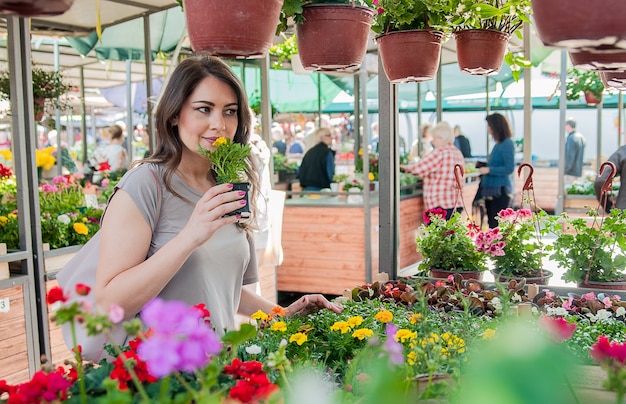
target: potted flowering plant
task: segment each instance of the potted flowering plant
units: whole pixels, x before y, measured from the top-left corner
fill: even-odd
[[[353,71],[359,68],[366,52],[368,36],[375,12],[371,7],[371,0],[284,0],[281,11],[280,20],[277,29],[277,33],[286,31],[290,20],[296,24],[296,39],[299,56],[303,66],[306,70]]]
[[[465,72],[476,75],[490,75],[498,72],[504,59],[511,67],[514,77],[517,81],[521,73],[519,68],[532,66],[530,62],[521,56],[509,53],[505,56],[510,37],[514,34],[521,37],[520,29],[524,21],[530,24],[530,16],[532,12],[530,0],[448,0],[446,7],[448,12],[447,19],[447,25],[452,28],[456,42],[457,54],[460,69]]]
[[[553,245],[547,245],[546,249],[551,252],[550,258],[566,269],[562,277],[564,281],[575,282],[581,287],[588,287],[604,289],[623,289],[626,285],[626,230],[626,211],[614,209],[605,217],[601,220],[597,211],[592,209],[588,211],[588,217],[571,218],[565,214],[548,219],[545,231],[557,235]]]
[[[246,191],[247,204],[229,214],[230,215],[240,214],[245,218],[250,216],[249,198],[250,182],[241,182],[245,180],[245,174],[249,166],[248,160],[251,152],[251,147],[247,144],[235,143],[230,139],[223,137],[219,137],[212,145],[216,149],[212,151],[199,146],[199,152],[205,156],[210,161],[213,174],[217,184],[233,183],[233,189]]]
[[[374,0],[373,5],[378,8],[372,29],[375,33],[379,34],[376,39],[384,70],[390,82],[397,83],[414,81],[419,82],[432,79],[438,70],[441,48],[442,44],[447,38],[445,34],[450,31],[446,23],[447,10],[443,2],[432,0]]]
[[[498,228],[503,245],[500,251],[491,258],[495,266],[494,275],[498,276],[502,282],[514,277],[518,278],[522,277],[527,279],[527,283],[534,283],[545,284],[546,278],[553,276],[551,272],[543,269],[542,258],[544,254],[540,238],[538,218],[528,209],[513,210],[511,207],[499,212],[497,218],[499,224]],[[545,212],[541,211],[537,216],[544,216]]]
[[[62,73],[57,71],[50,71],[33,65],[32,70],[32,88],[35,106],[35,118],[38,122],[42,118],[46,99],[56,99],[65,94],[71,90],[71,86],[64,82]],[[4,71],[0,73],[0,99],[6,100],[10,100],[10,75],[9,71]]]
[[[458,272],[472,278],[482,277],[482,272],[487,270],[487,255],[485,251],[477,247],[475,240],[479,233],[478,227],[465,221],[457,211],[449,220],[445,220],[445,211],[441,209],[433,209],[424,213],[424,223],[420,228],[416,239],[418,251],[422,254],[424,258],[419,265],[419,269],[423,271],[430,271],[431,276],[445,278],[442,273],[447,272],[453,273]]]

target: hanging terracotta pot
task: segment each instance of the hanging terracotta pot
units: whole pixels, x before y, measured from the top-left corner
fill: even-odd
[[[0,14],[7,14],[16,15],[24,17],[45,16],[51,16],[63,14],[65,12],[72,6],[74,0],[0,0]]]
[[[597,96],[593,93],[589,91],[585,91],[587,92],[584,92],[585,100],[588,106],[594,106],[600,104],[602,100],[602,95],[598,96]]]
[[[392,32],[378,36],[376,40],[385,73],[388,79],[392,83],[421,82],[433,79],[439,66],[443,32],[428,30],[409,30]]]
[[[35,97],[34,100],[34,117],[36,122],[38,122],[42,120],[44,112],[45,102],[46,99],[41,97]]]
[[[623,18],[626,14],[626,2],[622,0],[603,0],[601,6],[596,7],[587,0],[570,0],[566,1],[544,0],[531,0],[534,21],[539,37],[545,45],[571,49],[576,49],[600,51],[613,50],[617,48],[626,49],[626,25]]]
[[[580,50],[569,50],[569,54],[571,61],[575,68],[579,69],[592,70],[607,71],[626,70],[626,50],[621,51],[605,52],[600,53],[596,52]]]
[[[612,72],[607,71],[599,73],[605,87],[610,88],[618,89],[619,90],[626,91],[626,72]]]
[[[482,76],[497,74],[501,68],[511,35],[500,31],[492,30],[464,30],[453,33],[456,42],[457,58],[459,66],[462,72],[468,73],[474,75],[484,75]]]
[[[308,70],[333,71],[354,71],[360,67],[367,49],[367,41],[374,15],[374,10],[365,7],[346,5],[312,4],[303,7],[302,15],[306,21],[296,26],[296,35],[298,51],[304,68]]]
[[[253,0],[222,1],[210,0],[183,0],[185,16],[191,45],[194,52],[210,55],[224,57],[258,58],[264,56],[271,46],[279,20],[283,0],[267,0],[263,1]]]

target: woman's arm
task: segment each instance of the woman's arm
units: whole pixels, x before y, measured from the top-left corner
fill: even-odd
[[[230,192],[229,184],[214,187],[207,191],[197,203],[185,227],[150,258],[146,259],[153,232],[130,195],[122,189],[118,190],[111,199],[103,221],[100,252],[95,289],[98,310],[106,313],[111,304],[116,304],[124,309],[125,317],[130,318],[137,314],[147,302],[158,295],[180,268],[192,252],[210,238],[222,227],[237,222],[237,216],[223,216],[240,207],[238,192]]]
[[[287,316],[298,315],[305,315],[323,309],[329,309],[337,313],[342,312],[342,307],[334,303],[330,302],[321,294],[310,294],[302,297],[287,307]],[[270,313],[276,305],[268,300],[257,294],[249,289],[244,287],[242,291],[238,313],[243,315],[250,316],[259,309],[266,313]]]

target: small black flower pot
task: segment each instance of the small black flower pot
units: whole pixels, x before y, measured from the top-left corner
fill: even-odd
[[[246,205],[231,212],[225,215],[229,216],[240,214],[242,219],[247,219],[251,217],[250,202],[249,195],[250,187],[250,183],[246,182],[241,182],[239,183],[233,183],[233,190],[238,191],[245,191],[246,195],[242,199],[247,201]]]

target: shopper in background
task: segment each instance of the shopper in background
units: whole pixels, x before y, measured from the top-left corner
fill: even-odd
[[[304,190],[320,190],[324,188],[329,188],[335,173],[335,152],[330,148],[333,143],[333,139],[329,128],[318,128],[315,133],[318,143],[306,152],[299,169],[299,178],[301,186]]]
[[[577,124],[575,119],[571,118],[567,118],[565,125],[567,136],[565,147],[565,167],[564,172],[566,185],[570,185],[575,179],[582,176],[584,153],[586,143],[585,138],[580,132],[576,131]]]
[[[610,173],[610,169],[606,168],[597,177],[594,183],[595,193],[598,200],[603,208],[605,207],[608,213],[612,208],[626,209],[626,145],[622,145],[609,157],[608,161],[613,163],[616,167],[616,171],[615,175],[620,177],[620,187],[616,199],[612,194],[608,199],[605,206],[605,201],[601,197],[601,193],[602,187],[608,178]]]
[[[471,147],[469,139],[462,133],[460,125],[456,125],[454,128],[454,144],[462,153],[464,158],[471,158]]]
[[[424,206],[426,210],[441,208],[446,211],[446,219],[450,218],[455,210],[462,211],[462,205],[456,185],[454,167],[458,164],[464,167],[463,154],[453,145],[454,137],[452,128],[446,123],[442,122],[433,127],[431,131],[432,137],[433,151],[419,161],[400,166],[401,170],[423,178],[423,188]]]
[[[495,113],[487,116],[488,132],[496,142],[490,154],[486,165],[477,169],[481,175],[479,186],[473,205],[480,211],[480,221],[482,226],[484,213],[486,213],[488,225],[492,229],[498,226],[497,215],[500,210],[510,207],[513,193],[513,185],[510,177],[514,170],[514,163],[515,146],[512,140],[512,132],[507,118],[501,114]]]

